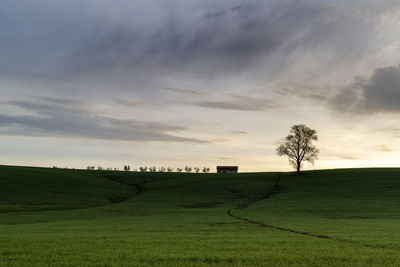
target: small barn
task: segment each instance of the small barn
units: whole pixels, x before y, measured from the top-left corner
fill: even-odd
[[[238,171],[238,166],[219,166],[215,167],[217,168],[217,173],[237,173]]]

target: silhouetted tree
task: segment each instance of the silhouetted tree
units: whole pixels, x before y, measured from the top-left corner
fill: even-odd
[[[178,168],[175,170],[179,173],[182,172],[182,168]]]
[[[158,169],[154,166],[152,167],[150,167],[148,168],[150,172],[156,172],[157,170]]]
[[[146,172],[148,168],[146,167],[139,167],[140,172]]]
[[[210,168],[205,167],[204,166],[202,170],[204,173],[208,173],[210,170]]]
[[[194,169],[197,174],[200,170],[200,169],[201,168],[197,167],[192,168]]]
[[[169,172],[173,172],[174,168],[170,167],[168,167],[167,170]]]
[[[318,139],[317,132],[303,124],[301,124],[292,126],[289,135],[284,138],[283,141],[276,150],[277,154],[280,156],[287,156],[291,165],[296,168],[297,174],[300,174],[301,169],[303,161],[307,161],[313,164],[318,157],[319,150],[312,144],[312,141],[317,141]]]
[[[191,173],[192,168],[188,166],[186,166],[185,169],[185,171],[189,173],[190,171]]]

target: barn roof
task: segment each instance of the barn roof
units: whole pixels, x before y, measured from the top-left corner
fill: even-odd
[[[237,166],[217,166],[217,168],[232,169],[236,169],[239,167]]]

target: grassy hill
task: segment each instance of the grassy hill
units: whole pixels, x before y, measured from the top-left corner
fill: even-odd
[[[286,173],[202,174],[141,173],[105,171],[88,171],[0,166],[0,266],[200,266],[204,265],[235,266],[334,266],[397,265],[400,257],[400,169],[360,169],[313,171],[297,176]]]

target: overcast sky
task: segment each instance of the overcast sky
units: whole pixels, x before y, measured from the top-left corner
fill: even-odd
[[[285,136],[293,124],[304,123],[317,130],[319,137],[320,159],[314,166],[306,165],[306,169],[373,166],[400,166],[400,31],[400,2],[396,0],[264,0],[138,0],[134,1],[82,0],[59,1],[55,0],[3,0],[0,4],[0,164],[83,167],[94,165],[110,167],[153,165],[178,167],[193,166],[238,165],[241,171],[290,170],[287,159],[276,156],[275,149],[279,140]]]

